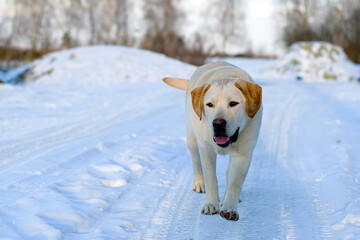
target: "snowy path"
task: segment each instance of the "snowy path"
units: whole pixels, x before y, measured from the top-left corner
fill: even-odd
[[[351,189],[354,182],[359,182],[359,167],[351,166],[358,169],[347,169],[348,161],[359,162],[359,151],[354,142],[360,143],[359,117],[358,113],[347,104],[340,103],[333,98],[349,95],[347,87],[331,84],[327,86],[319,84],[304,84],[300,83],[286,84],[264,83],[264,119],[259,142],[255,152],[252,165],[242,193],[242,201],[239,205],[240,218],[238,223],[226,222],[218,216],[205,216],[199,213],[204,200],[203,195],[191,193],[190,164],[180,173],[164,198],[158,205],[160,207],[152,221],[152,226],[144,235],[144,239],[287,239],[336,239],[343,238],[356,239],[359,235],[359,208],[356,203],[360,200],[359,188]],[[224,175],[228,159],[220,158],[218,162],[218,175],[220,190],[223,194],[225,187]],[[350,159],[342,159],[350,156],[340,154],[347,151],[347,145],[353,152]],[[345,174],[348,181],[338,180]],[[355,92],[359,92],[359,87],[355,86]],[[339,123],[346,126],[337,127]],[[358,127],[352,130],[347,127]]]
[[[0,90],[0,230],[0,239],[275,239],[360,239],[360,148],[360,86],[355,83],[308,83],[269,79],[256,79],[263,87],[264,116],[260,136],[243,190],[239,207],[240,220],[236,222],[225,221],[218,215],[206,216],[199,213],[206,196],[192,192],[192,165],[185,141],[184,92],[170,88],[159,82],[84,85],[30,85],[24,88],[3,86]],[[225,173],[228,161],[226,157],[219,157],[217,163],[220,198],[225,190]]]

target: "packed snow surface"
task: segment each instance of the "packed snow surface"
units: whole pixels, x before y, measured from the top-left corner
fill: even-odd
[[[280,81],[271,75],[261,78],[254,74],[256,81],[262,86],[264,113],[260,136],[243,189],[239,206],[240,219],[236,222],[225,221],[219,215],[205,216],[200,213],[206,195],[192,192],[192,163],[186,147],[186,133],[183,91],[171,88],[161,82],[163,76],[189,78],[196,67],[150,52],[123,47],[93,46],[51,53],[33,64],[25,86],[0,85],[0,239],[231,239],[360,239],[360,85],[355,82],[306,83],[293,80]],[[224,193],[227,158],[220,156],[217,165],[220,196]],[[241,60],[239,66],[252,74],[255,70],[256,61]]]
[[[285,55],[276,61],[259,70],[264,75],[272,75],[276,74],[280,77],[293,78],[301,79],[308,82],[313,81],[356,81],[360,76],[360,70],[354,63],[349,60],[343,50],[339,46],[326,42],[313,42],[297,42],[291,45]]]

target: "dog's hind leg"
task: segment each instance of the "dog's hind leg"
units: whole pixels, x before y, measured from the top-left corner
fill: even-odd
[[[187,145],[192,157],[194,175],[193,182],[193,190],[196,192],[201,193],[205,193],[205,188],[203,174],[200,157],[199,152],[199,150],[195,135],[194,134],[191,129],[187,128]]]

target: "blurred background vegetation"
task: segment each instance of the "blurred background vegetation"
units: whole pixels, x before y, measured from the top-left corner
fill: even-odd
[[[30,61],[39,57],[48,52],[85,45],[107,44],[133,46],[154,51],[198,65],[203,63],[208,56],[219,56],[236,55],[252,57],[275,57],[251,50],[251,41],[247,38],[246,19],[246,0],[214,0],[202,1],[202,10],[197,12],[196,18],[188,16],[190,1],[174,0],[27,0],[0,0],[1,15],[0,20],[0,59],[6,62],[13,60]],[[284,46],[288,46],[297,41],[311,41],[318,40],[332,42],[342,47],[352,61],[359,63],[360,59],[360,0],[274,0],[275,11],[273,20],[278,39]]]
[[[342,47],[350,59],[356,63],[359,63],[360,59],[360,0],[325,1],[305,0],[279,0],[283,7],[283,11],[280,11],[286,23],[280,33],[280,39],[288,46],[297,41],[325,41],[333,43]]]

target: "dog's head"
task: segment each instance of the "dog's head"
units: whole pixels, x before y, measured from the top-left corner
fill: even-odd
[[[201,121],[205,121],[212,133],[214,142],[219,146],[224,148],[229,146],[237,140],[239,132],[245,125],[247,121],[255,116],[261,106],[262,94],[262,90],[260,86],[256,84],[243,81],[234,82],[230,81],[226,83],[221,82],[203,86],[193,89],[191,93],[193,109]]]

